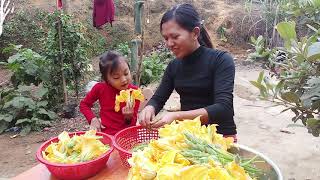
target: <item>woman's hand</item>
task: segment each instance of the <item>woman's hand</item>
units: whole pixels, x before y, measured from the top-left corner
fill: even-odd
[[[147,106],[143,109],[143,110],[140,115],[139,122],[140,125],[144,127],[149,128],[151,127],[151,123],[155,116],[155,110],[153,106],[149,105]]]
[[[95,118],[92,119],[90,125],[90,130],[102,131],[101,130],[101,120],[100,119],[95,117]]]
[[[170,124],[171,123],[178,118],[178,116],[177,112],[169,112],[167,113],[163,116],[161,120],[153,122],[151,122],[151,128],[158,128],[162,127],[166,124]]]

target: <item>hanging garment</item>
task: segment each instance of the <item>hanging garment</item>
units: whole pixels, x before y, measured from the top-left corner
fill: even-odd
[[[110,23],[112,27],[112,23],[114,20],[115,9],[113,0],[94,0],[93,19],[93,26],[98,28],[107,23]]]
[[[57,8],[60,9],[62,8],[62,0],[57,0]]]

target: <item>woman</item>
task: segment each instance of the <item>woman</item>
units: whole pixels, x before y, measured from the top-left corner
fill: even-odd
[[[174,7],[163,15],[160,25],[160,30],[165,40],[167,45],[176,57],[167,67],[160,85],[147,105],[141,113],[140,120],[140,124],[145,127],[158,128],[175,120],[192,119],[200,115],[202,124],[218,124],[217,131],[225,136],[232,136],[236,141],[236,126],[233,118],[234,114],[233,109],[233,94],[235,70],[233,59],[230,55],[225,52],[213,49],[212,43],[208,34],[202,23],[198,13],[192,5],[188,4],[182,4]],[[162,119],[158,121],[153,121],[154,117],[162,108],[174,89],[180,94],[181,111],[166,113]]]

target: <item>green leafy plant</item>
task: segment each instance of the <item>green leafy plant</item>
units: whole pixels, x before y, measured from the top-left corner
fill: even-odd
[[[63,87],[62,82],[62,76],[61,69],[64,74],[67,86],[69,89],[74,91],[77,97],[80,91],[80,80],[82,80],[86,73],[89,66],[89,61],[87,51],[87,42],[82,32],[83,26],[79,23],[73,22],[70,15],[62,14],[58,11],[51,13],[48,17],[48,21],[49,27],[48,36],[46,40],[46,47],[45,56],[49,59],[50,67],[50,72],[51,80],[46,84],[50,87],[49,92],[52,96],[52,101],[57,103],[62,102]],[[62,36],[60,40],[59,35],[58,26],[61,22],[61,32]],[[63,58],[63,65],[61,65],[62,60]],[[60,48],[62,49],[62,54],[60,49]]]
[[[270,49],[266,47],[265,41],[264,37],[260,35],[258,38],[251,37],[250,41],[252,42],[249,44],[255,48],[255,52],[251,53],[248,55],[248,59],[253,60],[268,60],[268,59],[270,55]]]
[[[82,32],[83,26],[78,23],[74,23],[69,15],[61,14],[58,12],[53,12],[47,16],[48,34],[45,40],[45,50],[41,55],[30,49],[25,48],[21,48],[21,46],[9,47],[4,50],[7,52],[12,51],[17,53],[8,59],[8,63],[3,63],[13,72],[12,81],[16,87],[20,84],[30,85],[32,83],[36,85],[43,83],[44,87],[49,88],[50,106],[54,107],[63,101],[63,97],[62,72],[66,81],[66,86],[72,94],[73,91],[77,97],[81,89],[81,84],[80,82],[86,74],[89,64],[87,42]],[[62,30],[61,28],[62,35],[61,39],[59,38],[58,25],[60,19]],[[61,63],[61,57],[63,60],[63,66]]]
[[[279,67],[279,71],[278,82],[273,83],[261,73],[257,81],[251,81],[251,83],[259,89],[261,97],[276,102],[277,104],[289,107],[283,111],[290,110],[296,114],[292,119],[294,123],[300,120],[314,136],[319,136],[320,132],[320,116],[319,118],[320,109],[320,44],[317,40],[320,36],[320,29],[316,29],[310,26],[310,28],[314,31],[314,35],[298,39],[295,30],[295,23],[291,22],[281,22],[276,27],[280,35],[283,39],[286,47],[278,48],[287,53],[287,60],[283,62],[278,62],[274,59],[274,63],[277,63]]]
[[[306,35],[310,35],[310,30],[309,32],[306,26],[308,24],[315,26],[319,26],[320,16],[320,0],[245,0],[245,6],[248,14],[245,18],[251,19],[252,14],[254,17],[253,8],[258,6],[261,11],[260,19],[254,21],[257,21],[252,23],[254,27],[258,22],[263,22],[265,27],[264,26],[265,31],[263,35],[266,39],[266,44],[273,47],[279,44],[278,39],[275,35],[275,31],[274,26],[280,22],[285,21],[295,21],[297,24],[297,31],[301,34]]]
[[[52,120],[58,117],[53,111],[47,110],[48,106],[48,101],[46,100],[48,97],[48,89],[38,86],[27,86],[19,85],[17,89],[8,88],[0,91],[0,134],[6,129],[15,126],[23,128],[20,133],[22,135],[26,135],[32,130],[38,130],[43,127],[51,125],[51,120]]]
[[[224,42],[227,42],[228,40],[226,36],[226,28],[224,26],[220,26],[217,30],[218,35],[220,36],[220,40]]]
[[[37,53],[30,49],[24,48],[21,47],[23,46],[16,46],[12,45],[5,49],[5,51],[14,51],[17,53],[8,58],[8,62],[0,63],[3,64],[7,68],[13,72],[11,79],[12,84],[16,87],[18,87],[18,85],[28,85],[33,84],[37,85],[42,82],[44,81],[48,81],[49,77],[48,71],[46,71],[47,67],[46,68],[47,63],[46,58]]]
[[[160,57],[162,57],[157,53],[155,52],[150,55],[144,58],[143,61],[143,68],[141,78],[141,83],[142,85],[146,85],[159,80],[162,76],[166,66],[164,62]]]
[[[122,54],[124,56],[128,58],[131,52],[130,49],[128,42],[126,42],[118,44],[116,48],[118,52]]]
[[[320,0],[290,0],[283,4],[281,8],[285,12],[288,17],[299,22],[299,24],[305,25],[306,24],[312,24],[314,25],[315,23],[320,21],[320,10],[319,12],[320,6]]]
[[[4,25],[4,32],[0,39],[0,49],[3,49],[7,47],[11,44],[15,44],[22,45],[25,47],[37,52],[40,53],[44,51],[44,42],[46,35],[46,28],[45,15],[47,13],[40,10],[30,11],[25,11],[21,10],[23,11],[18,11],[8,19]],[[4,61],[13,54],[0,52],[0,60]]]

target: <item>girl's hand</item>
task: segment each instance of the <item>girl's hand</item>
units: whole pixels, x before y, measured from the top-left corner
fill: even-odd
[[[153,106],[149,105],[147,106],[146,106],[140,114],[139,120],[139,124],[144,127],[149,128],[151,128],[151,121],[154,119],[155,115],[155,110]]]
[[[92,119],[90,125],[90,130],[95,130],[99,132],[100,130],[101,132],[101,126],[103,128],[105,127],[101,125],[101,119],[100,118],[96,118],[96,117]]]
[[[153,122],[151,122],[151,128],[158,128],[162,127],[166,124],[170,124],[171,123],[175,120],[176,120],[178,116],[177,116],[176,112],[169,112],[167,113],[163,116],[161,120]]]

